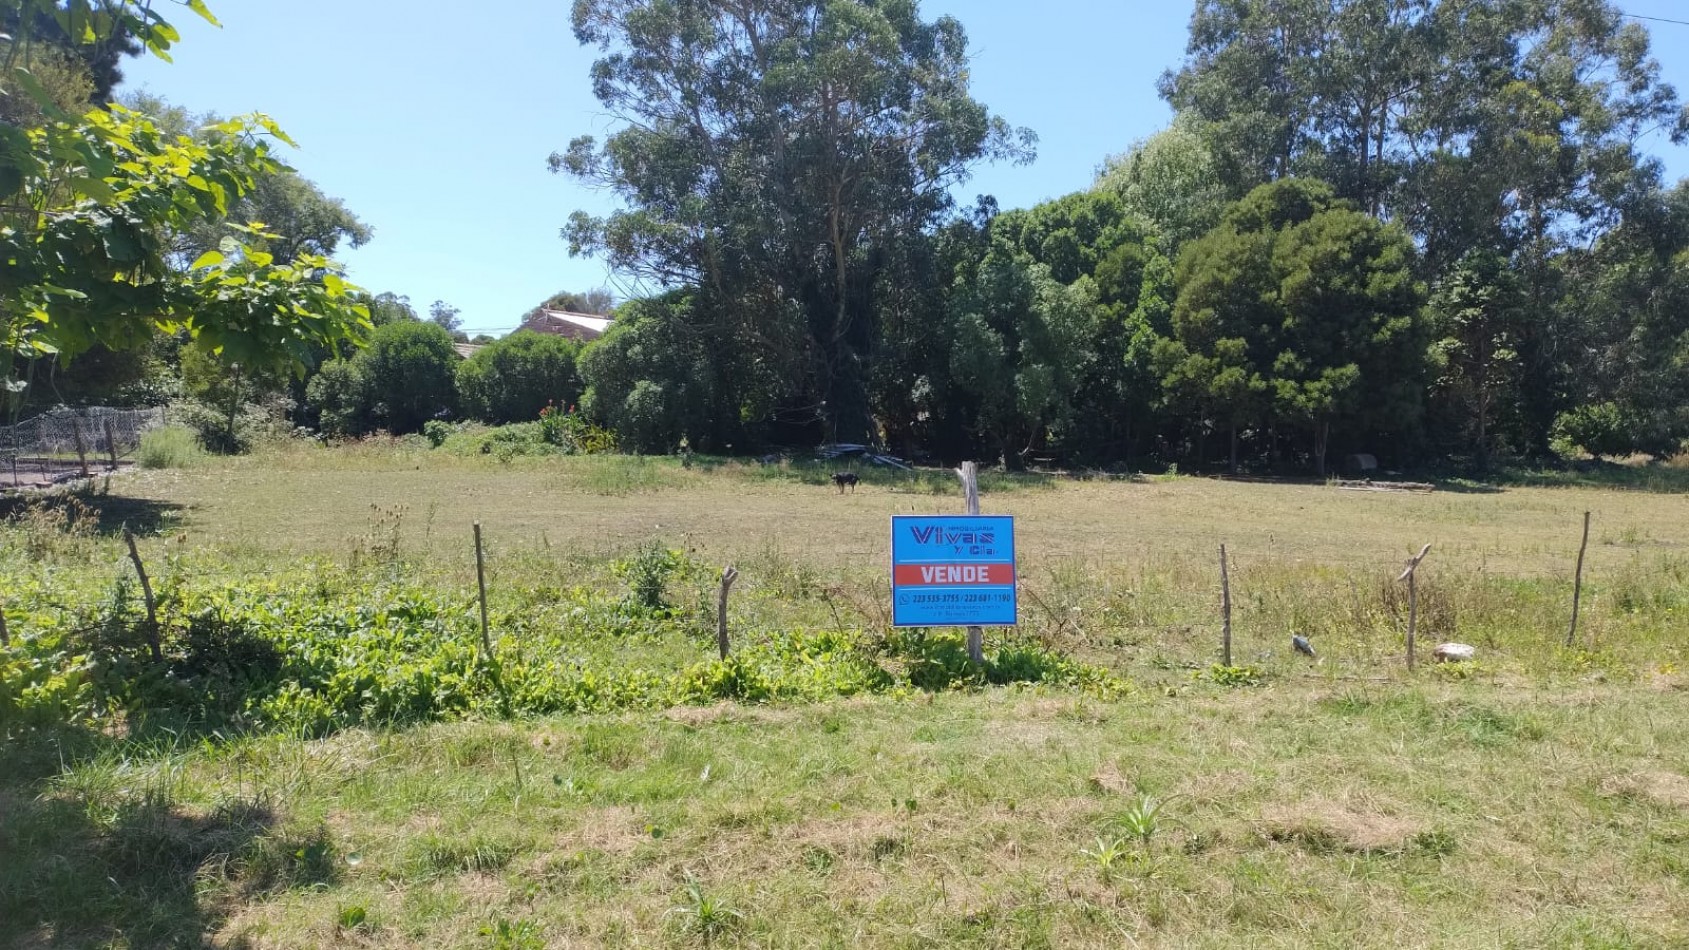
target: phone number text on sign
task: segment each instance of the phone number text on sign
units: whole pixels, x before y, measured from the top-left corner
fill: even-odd
[[[1014,522],[1011,516],[896,516],[892,518],[892,574],[893,620],[894,626],[1015,626],[1018,614],[1015,561]]]

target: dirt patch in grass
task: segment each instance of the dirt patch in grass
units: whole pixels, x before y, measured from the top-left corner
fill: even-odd
[[[882,814],[860,814],[833,818],[822,818],[803,821],[791,829],[791,838],[802,847],[819,848],[839,857],[885,856],[884,852],[892,848],[892,841],[901,844],[904,830],[896,818]]]
[[[1665,807],[1689,810],[1689,777],[1661,770],[1650,770],[1622,776],[1614,776],[1603,782],[1601,790],[1604,795],[1641,798]]]
[[[615,855],[631,853],[641,844],[651,839],[645,823],[634,809],[624,806],[609,806],[587,812],[579,828],[559,836],[552,850],[557,851],[592,849]]]
[[[1689,688],[1689,678],[1679,673],[1658,671],[1648,676],[1647,683],[1652,689],[1663,691],[1681,691]]]
[[[1313,799],[1295,804],[1270,806],[1263,811],[1259,829],[1267,840],[1294,844],[1314,852],[1342,850],[1364,853],[1401,850],[1425,828],[1421,823],[1356,802]]]
[[[1094,790],[1105,793],[1120,795],[1132,795],[1136,793],[1136,783],[1130,778],[1121,773],[1117,764],[1111,761],[1107,763],[1090,776],[1089,783]]]

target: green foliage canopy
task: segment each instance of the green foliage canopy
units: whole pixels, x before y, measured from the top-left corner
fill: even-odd
[[[121,30],[162,57],[178,34],[149,4],[120,0],[93,6],[82,0],[61,7],[45,0],[7,0],[19,33],[4,44],[0,97],[30,96],[54,119],[34,129],[0,122],[0,322],[0,379],[12,394],[23,387],[15,371],[17,358],[46,354],[74,355],[98,345],[117,350],[143,345],[157,332],[184,333],[232,364],[300,369],[312,359],[313,347],[358,342],[369,323],[337,265],[320,255],[304,253],[284,262],[262,246],[272,235],[245,225],[182,267],[171,266],[169,236],[229,215],[231,206],[253,193],[259,179],[284,168],[271,154],[271,140],[289,141],[274,122],[261,114],[216,124],[204,140],[166,134],[148,117],[116,105],[72,116],[55,107],[24,64],[38,17],[53,17],[78,42],[94,43]],[[203,2],[192,0],[186,6],[210,20]]]
[[[457,367],[457,387],[465,415],[484,421],[499,424],[534,420],[548,404],[568,408],[580,399],[582,388],[576,365],[581,345],[562,337],[528,331],[520,331],[482,347]]]
[[[653,3],[646,0],[583,0],[574,7],[575,36],[604,54],[593,67],[595,95],[625,126],[603,142],[581,137],[552,158],[553,168],[612,191],[628,206],[601,219],[577,212],[564,230],[573,253],[601,253],[616,270],[664,287],[698,286],[712,295],[730,337],[800,350],[800,391],[838,439],[866,442],[872,433],[868,388],[877,337],[871,287],[878,252],[902,235],[927,231],[952,207],[951,191],[979,160],[1030,157],[1031,133],[1016,132],[969,95],[965,32],[952,17],[923,21],[913,0],[740,0],[728,3]],[[796,339],[782,339],[787,301],[799,308],[804,328]]]

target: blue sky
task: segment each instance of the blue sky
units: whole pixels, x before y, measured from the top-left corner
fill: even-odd
[[[597,260],[570,258],[558,232],[571,210],[607,211],[608,198],[546,171],[545,158],[578,134],[602,134],[608,127],[587,80],[593,51],[579,47],[570,31],[568,0],[507,0],[471,17],[477,5],[433,0],[396,3],[364,0],[209,0],[224,27],[212,29],[184,9],[174,11],[184,37],[169,63],[141,59],[126,66],[127,87],[146,89],[192,111],[268,112],[301,144],[285,158],[375,228],[373,242],[344,256],[354,280],[372,290],[406,294],[421,313],[437,298],[458,306],[469,331],[509,331],[526,310],[556,290],[615,285]],[[1101,160],[1165,125],[1171,114],[1154,91],[1157,76],[1181,59],[1191,4],[1184,0],[926,0],[925,15],[952,14],[967,25],[974,57],[973,93],[1014,125],[1031,127],[1040,135],[1039,158],[1029,167],[983,167],[961,195],[993,194],[1005,208],[1025,206],[1087,186]],[[1689,94],[1689,26],[1649,23],[1667,79]],[[1689,20],[1684,0],[1621,0],[1628,13]],[[1689,150],[1657,143],[1673,175],[1689,175]]]

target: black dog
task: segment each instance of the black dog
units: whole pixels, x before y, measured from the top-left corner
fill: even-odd
[[[839,472],[834,474],[830,477],[841,495],[848,486],[853,494],[860,478],[854,473],[850,472]]]

